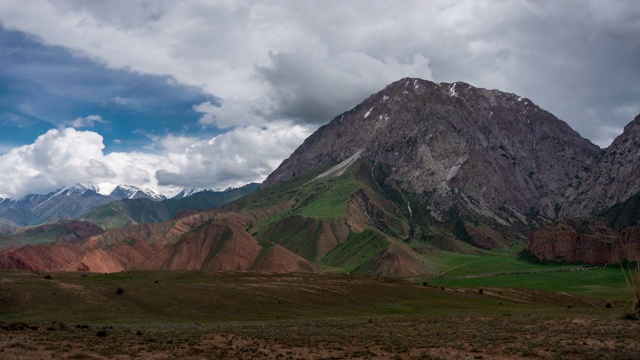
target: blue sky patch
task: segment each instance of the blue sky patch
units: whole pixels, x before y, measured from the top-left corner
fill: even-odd
[[[4,152],[12,147],[32,143],[35,138],[50,129],[70,126],[75,119],[97,115],[102,118],[103,122],[93,122],[92,126],[80,127],[98,132],[104,137],[106,152],[135,150],[151,142],[150,138],[170,134],[206,138],[210,138],[221,132],[214,128],[202,129],[198,122],[201,115],[193,110],[193,106],[206,101],[217,102],[214,98],[203,93],[198,89],[177,84],[171,77],[143,75],[123,70],[112,70],[61,47],[43,45],[24,33],[0,28],[0,152]]]

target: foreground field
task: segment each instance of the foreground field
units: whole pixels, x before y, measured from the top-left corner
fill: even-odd
[[[136,272],[105,275],[77,274],[50,274],[50,280],[43,273],[0,272],[0,358],[159,358],[467,358],[472,359],[536,357],[551,358],[588,358],[635,359],[640,357],[640,348],[637,342],[638,322],[623,319],[624,298],[607,300],[561,292],[496,287],[474,288],[456,288],[425,286],[421,283],[339,274],[292,274],[168,272]]]

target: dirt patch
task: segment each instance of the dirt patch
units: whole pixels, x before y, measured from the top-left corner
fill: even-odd
[[[507,359],[530,358],[597,359],[631,359],[640,357],[640,346],[632,335],[640,330],[637,322],[607,319],[592,319],[576,322],[572,319],[564,319],[529,317],[419,316],[374,316],[365,317],[268,322],[254,322],[211,325],[186,324],[143,327],[119,326],[89,326],[52,323],[38,326],[32,325],[0,330],[0,356],[5,359],[30,358],[65,358],[124,359],[138,357],[154,359],[172,357],[192,359],[211,358],[260,359],[286,358],[323,359],[329,358],[412,359]]]

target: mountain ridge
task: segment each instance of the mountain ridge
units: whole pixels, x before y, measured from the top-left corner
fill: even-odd
[[[0,198],[0,232],[7,233],[25,226],[34,226],[67,219],[76,219],[95,208],[106,205],[115,201],[144,199],[156,202],[168,200],[166,196],[150,188],[140,188],[135,186],[120,184],[104,195],[98,185],[77,183],[70,186],[65,186],[46,194],[28,194],[15,199],[9,198]],[[202,192],[217,193],[206,189],[184,189],[175,200],[186,198],[190,195],[198,194]],[[193,210],[202,210],[207,208],[205,199],[195,201],[201,205],[196,205]],[[209,207],[218,206],[223,203],[214,199]],[[166,216],[155,216],[156,221],[167,220]],[[190,207],[185,205],[178,210],[186,210]],[[256,187],[248,183],[248,187]],[[224,191],[231,191],[234,189],[228,189]],[[152,204],[149,208],[155,208]],[[208,196],[199,196],[205,198]]]

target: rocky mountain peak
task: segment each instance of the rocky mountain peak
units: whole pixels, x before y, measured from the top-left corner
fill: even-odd
[[[363,159],[391,166],[391,177],[405,190],[417,193],[435,192],[430,204],[435,215],[457,204],[476,213],[505,222],[514,221],[514,212],[519,214],[532,213],[549,218],[555,217],[564,192],[574,174],[600,150],[550,113],[540,108],[530,100],[511,93],[477,88],[463,82],[437,83],[421,79],[405,78],[390,84],[352,109],[338,116],[310,136],[265,182],[265,187],[297,177],[308,171],[344,161],[360,151]]]
[[[172,197],[172,199],[180,199],[202,192],[212,192],[216,191],[215,189],[211,188],[186,188],[182,190],[179,193]]]
[[[97,193],[99,192],[99,187],[95,185],[91,184],[83,184],[77,183],[71,186],[64,187],[55,192],[57,193],[55,194],[82,194],[88,191],[91,191]]]

